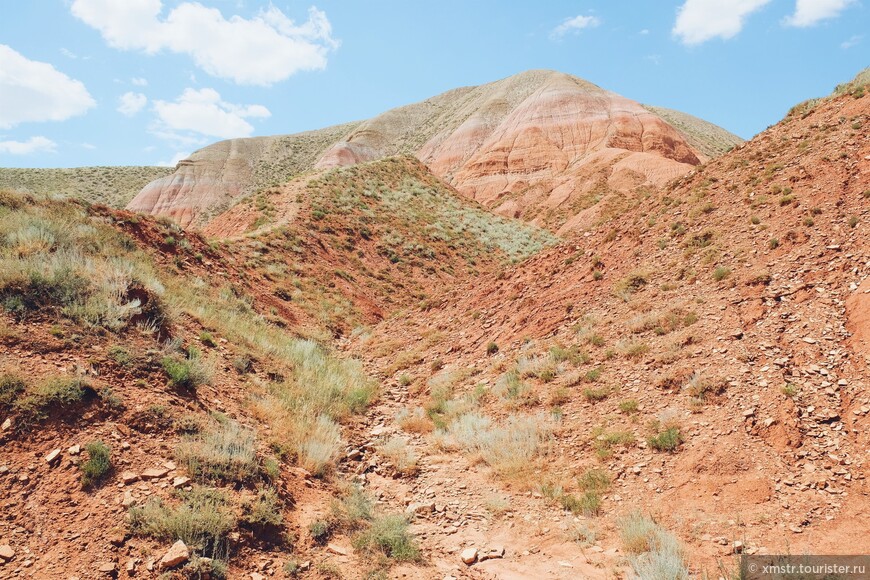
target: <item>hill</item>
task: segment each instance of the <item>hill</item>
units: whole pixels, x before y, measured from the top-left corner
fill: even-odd
[[[477,547],[496,539],[515,548],[517,557],[481,565],[492,574],[559,576],[550,558],[534,554],[534,546],[558,547],[559,558],[593,578],[608,548],[623,550],[642,578],[652,562],[679,562],[674,537],[685,547],[684,568],[698,574],[734,570],[733,553],[848,553],[861,549],[869,511],[865,450],[870,406],[866,385],[868,254],[865,231],[870,214],[870,97],[855,89],[824,99],[660,190],[636,193],[604,214],[606,218],[517,266],[436,295],[443,308],[385,320],[350,347],[383,380],[394,401],[380,406],[390,434],[401,438],[432,466],[416,478],[416,490],[427,490],[454,478],[467,486],[466,498],[485,497],[494,479],[515,492],[530,491],[535,502],[510,494],[515,517],[470,526],[465,535]],[[432,544],[450,544],[450,516],[435,514],[423,529]],[[665,528],[662,552],[630,544],[631,534],[644,526],[654,536]],[[382,498],[401,497],[383,480],[376,488]],[[486,500],[469,500],[468,513],[486,509]],[[636,509],[653,519],[630,516]],[[406,499],[420,501],[421,491]]]
[[[8,189],[41,195],[59,195],[107,205],[111,207],[122,208],[130,202],[144,186],[152,181],[166,176],[171,172],[172,168],[158,167],[132,166],[130,167],[92,167],[43,169],[21,168],[0,168],[0,189]]]
[[[453,90],[422,102],[394,109],[367,121],[294,136],[230,140],[204,148],[181,163],[174,174],[148,185],[128,207],[137,211],[172,217],[185,226],[203,227],[232,201],[307,169],[341,166],[399,155],[415,155],[437,175],[466,196],[503,215],[519,217],[555,231],[610,191],[625,192],[641,186],[661,185],[741,139],[687,115],[647,108],[575,77],[552,71],[529,71],[493,83]]]
[[[446,576],[565,578],[736,576],[739,553],[858,553],[866,543],[870,511],[866,452],[870,430],[867,221],[870,217],[870,97],[856,85],[787,117],[756,137],[664,184],[610,190],[574,216],[559,238],[534,224],[495,214],[450,184],[414,154],[344,164],[300,167],[288,178],[231,199],[197,231],[167,219],[51,196],[0,190],[0,488],[12,509],[0,521],[0,567],[4,574],[50,577],[185,577],[442,578]],[[574,81],[542,74],[549,91],[595,91]],[[699,154],[686,138],[665,147],[672,155]],[[321,135],[314,149],[335,145]],[[244,160],[242,147],[224,151]]]

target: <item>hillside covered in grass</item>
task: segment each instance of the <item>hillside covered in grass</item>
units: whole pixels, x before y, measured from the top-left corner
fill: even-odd
[[[42,195],[56,195],[84,200],[93,203],[102,204],[115,208],[122,208],[148,183],[171,173],[175,168],[164,167],[129,166],[125,167],[93,167],[34,169],[30,168],[0,168],[0,189],[4,189]]]

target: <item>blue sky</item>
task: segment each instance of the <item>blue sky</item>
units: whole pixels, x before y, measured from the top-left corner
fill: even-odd
[[[537,67],[571,73],[640,102],[682,110],[716,123],[746,138],[779,121],[794,103],[827,93],[870,63],[870,8],[865,0],[638,0],[517,2],[497,1],[318,0],[315,5],[285,0],[34,0],[4,3],[0,9],[0,167],[48,167],[169,164],[203,146],[223,138],[297,132],[363,118],[461,86],[481,84]]]

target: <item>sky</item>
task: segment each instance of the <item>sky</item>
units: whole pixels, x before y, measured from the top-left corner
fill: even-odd
[[[199,148],[221,139],[298,132],[365,118],[459,87],[494,81],[530,69],[552,69],[572,74],[642,103],[682,110],[717,124],[747,139],[782,119],[790,107],[806,99],[826,95],[870,64],[870,0],[552,0],[542,1],[470,0],[316,0],[316,4],[286,0],[29,0],[25,2],[0,2],[0,167],[65,167],[103,165],[173,165]]]

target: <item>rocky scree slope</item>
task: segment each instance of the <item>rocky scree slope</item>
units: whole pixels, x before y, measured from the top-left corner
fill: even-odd
[[[501,521],[469,525],[470,540],[479,544],[506,536],[513,525],[535,523],[534,542],[541,547],[580,536],[597,548],[567,561],[576,568],[595,564],[595,553],[614,548],[638,564],[624,540],[625,515],[639,508],[676,534],[689,551],[684,565],[696,572],[729,569],[734,553],[861,552],[868,531],[867,435],[870,416],[866,323],[870,260],[865,234],[870,206],[870,95],[857,86],[789,115],[782,122],[658,192],[639,192],[602,213],[606,218],[519,265],[432,297],[441,308],[388,319],[348,344],[393,394],[384,422],[385,434],[403,437],[423,460],[444,467],[457,452],[467,459],[451,465],[458,481],[501,481],[509,488],[538,498],[538,508],[526,507]],[[527,463],[513,471],[483,442],[469,446],[461,441],[485,432],[498,443],[497,425],[511,426],[548,445],[506,444]],[[538,558],[532,549],[486,565],[514,575]],[[594,510],[589,503],[589,470],[603,471],[610,483]],[[437,481],[429,477],[407,489],[407,500],[418,502]],[[442,530],[451,523],[450,509],[430,517]],[[457,549],[464,544],[438,532],[433,541]]]

